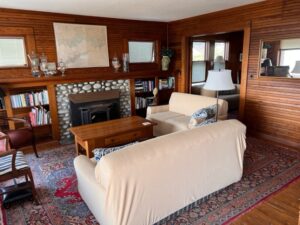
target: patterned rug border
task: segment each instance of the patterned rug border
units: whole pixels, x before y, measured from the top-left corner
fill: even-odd
[[[236,220],[242,216],[248,213],[258,206],[262,204],[268,200],[275,195],[285,190],[291,185],[295,183],[296,181],[300,180],[300,175],[297,177],[296,177],[281,187],[281,188],[274,192],[269,195],[266,196],[256,203],[249,208],[241,212],[237,215],[229,219],[229,220],[222,224],[223,225],[227,225]]]
[[[1,207],[0,205],[1,209],[0,218],[0,223],[1,221],[0,225],[7,225],[6,213],[1,203]],[[2,203],[2,201],[2,196],[0,200],[1,200]]]

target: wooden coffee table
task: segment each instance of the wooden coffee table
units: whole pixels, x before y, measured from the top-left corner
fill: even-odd
[[[70,132],[75,136],[75,141],[76,151],[78,155],[82,152],[90,158],[93,157],[93,150],[98,147],[108,147],[120,145],[135,141],[143,140],[148,139],[153,137],[153,127],[156,123],[137,116],[133,116],[124,118],[90,124],[86,125],[78,126],[70,128]]]

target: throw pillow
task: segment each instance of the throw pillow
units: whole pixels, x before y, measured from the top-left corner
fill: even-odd
[[[216,104],[205,108],[203,108],[198,110],[192,114],[191,119],[189,124],[189,128],[192,129],[192,128],[208,124],[215,120],[216,110],[217,106]]]
[[[206,120],[201,123],[200,123],[193,127],[199,127],[210,124],[216,122],[215,118],[211,118]]]
[[[126,147],[134,144],[138,142],[131,142],[133,143],[129,143],[124,145],[112,147],[104,148],[97,148],[93,150],[95,160],[98,162],[99,162],[102,157],[106,155],[115,151],[121,150],[122,149]]]

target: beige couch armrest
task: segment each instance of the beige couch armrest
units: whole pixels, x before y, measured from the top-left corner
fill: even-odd
[[[75,170],[78,176],[84,177],[85,179],[90,181],[92,182],[96,182],[95,175],[95,168],[97,164],[97,163],[93,161],[87,157],[83,155],[79,155],[81,156],[77,156],[74,160],[74,164]]]
[[[227,120],[228,119],[228,115],[227,114],[225,115],[218,116],[218,121],[221,120]]]
[[[149,115],[161,112],[165,112],[169,111],[169,105],[160,105],[158,106],[148,106],[147,109],[147,115]]]

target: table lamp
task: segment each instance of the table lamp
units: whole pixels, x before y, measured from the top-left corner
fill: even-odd
[[[264,67],[265,71],[265,74],[267,77],[268,73],[268,67],[271,67],[272,66],[272,62],[271,59],[267,58],[263,61],[263,62],[261,66]]]
[[[223,69],[225,69],[225,61],[223,56],[217,56],[215,60],[214,61],[214,70],[219,70],[219,71]]]
[[[204,86],[204,89],[209,90],[216,91],[217,97],[217,104],[216,116],[215,118],[217,122],[218,118],[218,107],[219,109],[218,103],[219,95],[219,91],[230,90],[236,89],[232,81],[231,72],[231,70],[222,70],[218,71],[214,70],[210,70],[209,72],[208,70],[208,77],[206,82]]]

